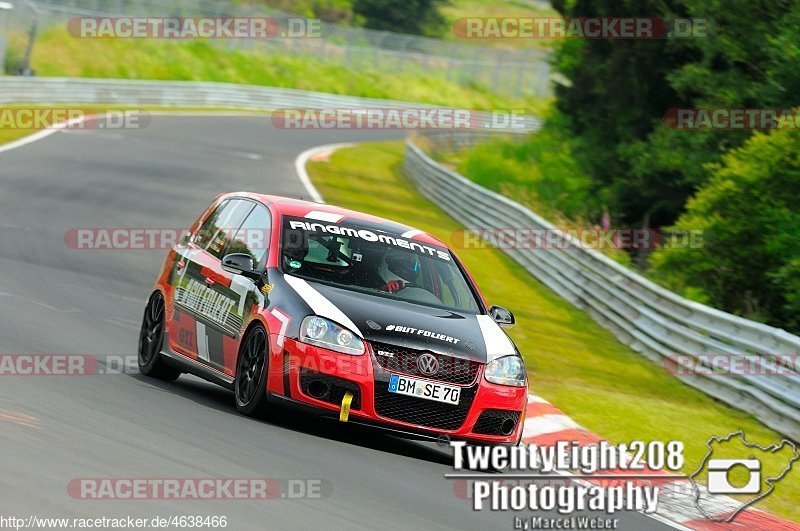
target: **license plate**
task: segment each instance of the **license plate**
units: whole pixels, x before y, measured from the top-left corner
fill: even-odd
[[[389,392],[431,400],[456,405],[460,402],[460,387],[443,384],[415,378],[392,374],[389,381]]]

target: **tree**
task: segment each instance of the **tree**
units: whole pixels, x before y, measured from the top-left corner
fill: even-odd
[[[438,8],[446,4],[448,0],[355,0],[353,6],[354,13],[364,19],[366,27],[373,29],[396,32],[423,35],[439,35],[446,22]]]
[[[708,22],[708,35],[686,39],[672,38],[653,40],[587,40],[565,43],[559,51],[555,67],[571,81],[557,89],[558,107],[570,118],[571,129],[580,142],[579,162],[593,180],[602,197],[607,198],[621,223],[659,227],[673,222],[682,211],[686,200],[708,179],[706,164],[717,162],[726,151],[742,145],[750,137],[751,131],[689,131],[672,129],[662,120],[669,108],[694,107],[781,107],[796,105],[800,79],[796,66],[800,51],[796,35],[800,20],[800,4],[789,0],[684,0],[652,1],[616,0],[609,2],[581,0],[560,9],[563,15],[573,17],[616,16],[663,17],[668,21],[676,17],[701,19]]]
[[[703,230],[704,244],[701,249],[667,248],[655,252],[651,261],[654,273],[667,286],[687,293],[702,294],[705,302],[739,314],[796,330],[800,329],[800,195],[800,129],[787,127],[768,134],[756,133],[741,147],[725,155],[720,163],[709,167],[710,177],[708,182],[687,205],[687,210],[672,228],[679,231]]]
[[[797,104],[798,75],[795,67],[797,59],[797,20],[800,10],[794,3],[781,0],[738,1],[720,0],[686,0],[686,9],[690,17],[709,21],[708,36],[692,39],[688,42],[672,41],[667,44],[690,47],[689,59],[667,75],[667,81],[677,97],[670,107],[716,108],[746,108],[787,107]],[[718,162],[724,153],[742,145],[753,132],[749,130],[717,130],[689,131],[670,128],[662,119],[658,119],[653,130],[645,138],[629,143],[622,151],[629,168],[628,173],[634,188],[631,192],[635,194],[645,188],[666,181],[674,193],[666,205],[665,216],[657,216],[659,221],[668,223],[682,211],[682,203],[707,181],[706,164]],[[655,202],[650,208],[659,208]]]
[[[677,179],[651,175],[642,181],[632,171],[629,150],[631,145],[645,140],[668,108],[687,104],[668,82],[668,75],[684,64],[697,58],[697,51],[687,42],[659,39],[647,40],[598,39],[594,40],[566,40],[557,52],[555,66],[570,82],[556,87],[557,107],[569,118],[571,130],[576,136],[580,147],[575,152],[576,158],[594,182],[596,189],[611,206],[618,220],[627,224],[657,225],[663,222],[673,222],[690,190]],[[562,15],[566,17],[608,17],[633,16],[669,18],[686,11],[680,2],[651,0],[615,0],[607,2],[579,0],[568,7],[562,7]]]

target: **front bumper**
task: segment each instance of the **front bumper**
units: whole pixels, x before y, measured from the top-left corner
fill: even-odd
[[[320,415],[338,419],[343,395],[349,391],[353,396],[348,422],[376,427],[402,436],[430,440],[464,440],[476,443],[501,444],[514,444],[521,439],[524,418],[523,414],[527,400],[527,388],[503,386],[490,383],[483,378],[483,367],[478,370],[474,380],[465,385],[443,382],[461,387],[461,402],[456,406],[387,392],[390,374],[403,372],[385,370],[378,362],[371,348],[362,356],[351,356],[286,339],[284,346],[283,375],[283,397],[273,395],[273,399],[306,409]],[[503,420],[515,423],[512,432],[501,429]],[[327,388],[328,394],[321,396],[313,386],[323,381],[321,388]]]

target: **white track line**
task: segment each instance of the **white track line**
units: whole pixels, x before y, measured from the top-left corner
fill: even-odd
[[[38,131],[19,139],[0,146],[0,153],[12,150],[29,144],[45,138],[72,125],[74,125],[88,119],[95,117],[95,115],[89,115],[63,123],[56,124],[49,128]],[[178,110],[159,111],[157,110],[150,111],[144,110],[149,114],[155,116],[191,116],[195,117],[210,116],[265,116],[248,110],[239,113],[234,110],[228,112],[222,111],[218,112],[214,111],[205,112],[199,111],[187,111],[183,112]]]
[[[22,138],[0,146],[0,153],[12,150],[32,143],[45,138],[59,131],[69,131],[69,128],[90,119],[98,117],[96,115],[86,115],[66,121],[57,123],[46,129],[41,130]]]
[[[15,149],[45,138],[58,131],[58,129],[51,129],[53,128],[39,131],[22,138],[0,146],[0,153],[1,153]]]
[[[320,203],[326,202],[311,181],[306,169],[306,165],[309,159],[314,156],[322,153],[335,151],[339,149],[355,146],[351,143],[334,143],[311,148],[301,153],[295,160],[295,169],[298,176],[313,201]]]

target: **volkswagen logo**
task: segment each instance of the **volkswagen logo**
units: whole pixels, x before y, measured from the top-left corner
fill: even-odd
[[[432,376],[438,373],[439,369],[439,363],[436,357],[430,354],[426,353],[418,357],[417,362],[417,367],[420,372],[425,375]]]

